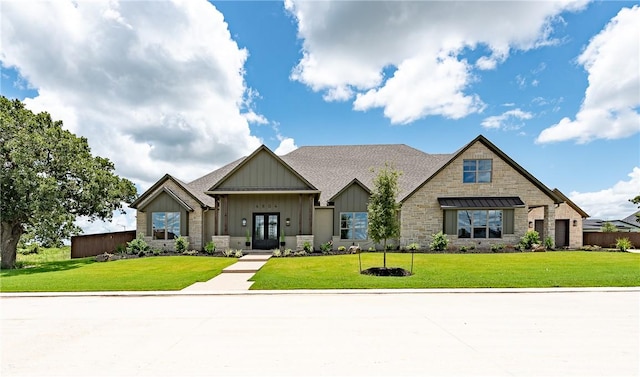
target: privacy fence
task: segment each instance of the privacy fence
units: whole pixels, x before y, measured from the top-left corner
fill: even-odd
[[[71,239],[71,258],[80,258],[99,255],[106,252],[111,253],[115,250],[118,245],[122,245],[126,246],[126,243],[136,238],[136,231],[120,231],[122,232],[117,232],[97,234],[74,236]]]
[[[635,248],[640,248],[640,232],[583,232],[583,245],[595,245],[607,248],[615,248],[616,240],[622,238],[628,238],[631,242]]]

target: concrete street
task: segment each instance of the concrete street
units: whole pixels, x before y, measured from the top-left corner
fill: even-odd
[[[640,288],[615,290],[522,290],[392,291],[248,292],[228,294],[171,294],[135,293],[38,297],[4,294],[0,298],[1,326],[0,373],[3,377],[27,375],[102,376],[264,375],[285,376],[351,375],[544,376],[640,376]]]

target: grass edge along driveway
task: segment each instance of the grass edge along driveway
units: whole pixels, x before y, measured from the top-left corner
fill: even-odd
[[[320,289],[446,288],[523,288],[566,287],[631,287],[640,286],[640,254],[613,252],[593,252],[576,251],[564,252],[485,254],[414,254],[413,275],[408,277],[380,277],[359,275],[358,255],[341,255],[321,257],[286,258],[272,258],[252,279],[251,290]],[[387,267],[411,268],[411,254],[387,253]],[[362,269],[382,265],[382,253],[362,253]]]
[[[221,273],[222,269],[236,262],[236,258],[201,257],[193,256],[161,256],[119,260],[108,262],[95,262],[93,257],[62,261],[41,263],[34,267],[21,269],[0,271],[0,291],[4,293],[13,292],[77,292],[100,291],[167,291],[180,290],[194,283],[211,279]]]

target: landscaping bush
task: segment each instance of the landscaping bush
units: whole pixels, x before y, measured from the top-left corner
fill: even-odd
[[[417,243],[412,243],[408,245],[407,245],[406,249],[411,251],[415,251],[419,249],[420,247],[421,246]]]
[[[225,257],[233,257],[235,254],[235,250],[231,249],[226,249],[222,251],[222,255]]]
[[[241,258],[243,255],[243,251],[241,250],[237,250],[234,252],[234,256],[237,258]]]
[[[506,245],[498,243],[500,244],[494,244],[490,246],[491,251],[495,253],[500,252],[502,252],[504,249],[505,246]]]
[[[216,249],[216,244],[212,241],[211,241],[207,243],[204,248],[206,253],[210,255],[214,254]]]
[[[303,251],[304,249],[307,253],[311,253],[313,251],[313,247],[311,243],[309,241],[305,241],[303,244]]]
[[[346,247],[344,246],[339,246],[338,249],[339,252],[344,252],[346,251]]]
[[[321,244],[320,249],[323,254],[329,254],[332,250],[332,246],[331,242],[328,242]]]
[[[189,242],[187,238],[182,236],[180,236],[175,239],[174,246],[177,253],[183,253],[188,250]]]
[[[144,239],[142,234],[140,234],[137,238],[127,243],[127,245],[126,250],[128,254],[132,254],[132,255],[136,254],[140,255],[141,252],[143,255],[149,251],[150,247]]]
[[[631,242],[627,237],[623,238],[616,239],[616,248],[619,250],[624,252],[633,247],[632,243]]]
[[[285,249],[282,255],[284,257],[288,257],[292,255],[292,250],[290,249]]]
[[[430,250],[435,251],[443,251],[448,248],[449,241],[445,234],[441,231],[431,236],[434,238],[430,244]]]
[[[282,253],[280,249],[273,249],[272,254],[272,256],[277,258],[282,256]]]
[[[524,236],[521,238],[520,243],[523,249],[531,249],[534,245],[538,245],[542,242],[540,240],[539,234],[536,230],[531,230],[526,232]]]
[[[544,247],[549,250],[553,250],[554,246],[554,240],[550,237],[549,236],[544,239]]]

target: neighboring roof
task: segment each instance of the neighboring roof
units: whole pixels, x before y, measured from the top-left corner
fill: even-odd
[[[203,191],[199,191],[197,187],[193,187],[183,182],[168,174],[166,174],[132,203],[130,205],[131,208],[138,208],[139,205],[144,202],[160,187],[168,180],[172,181],[187,193],[203,207],[214,207],[215,203],[215,199],[207,195]],[[175,193],[171,193],[175,196]]]
[[[437,199],[442,209],[451,208],[507,208],[524,207],[525,203],[518,197],[443,197]]]
[[[640,211],[638,211],[622,219],[623,222],[637,226],[640,226],[640,223],[638,215],[640,214]]]
[[[426,184],[434,177],[473,145],[478,142],[482,143],[486,147],[505,161],[510,166],[517,171],[539,189],[552,199],[558,204],[564,201],[551,190],[513,160],[496,146],[483,136],[480,135],[452,155],[449,155],[450,157],[438,170],[427,176],[428,178],[419,185],[411,192],[407,195],[403,196],[403,200],[407,198]]]
[[[423,181],[425,176],[429,176],[450,158],[450,154],[428,154],[403,144],[391,144],[387,145],[354,145],[332,146],[309,146],[301,147],[281,157],[288,164],[306,178],[321,191],[320,202],[323,206],[356,179],[370,191],[374,187],[373,182],[379,170],[387,164],[392,168],[402,172],[398,181],[400,193],[400,198],[411,192]]]
[[[577,212],[579,213],[582,218],[587,218],[590,216],[578,206],[561,192],[561,191],[554,187],[553,192],[560,197],[563,201]]]
[[[600,231],[600,230],[605,222],[608,222],[614,225],[618,230],[627,231],[631,230],[636,231],[640,229],[640,224],[636,224],[628,223],[624,221],[620,220],[605,220],[592,218],[588,218],[583,220],[583,231]]]

